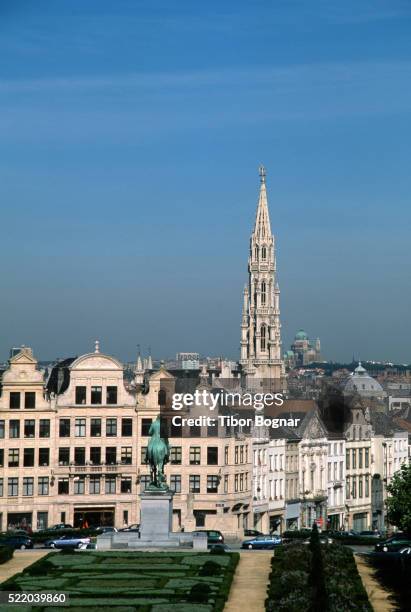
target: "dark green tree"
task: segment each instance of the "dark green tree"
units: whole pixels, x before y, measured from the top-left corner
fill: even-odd
[[[402,465],[401,469],[395,473],[390,484],[386,487],[389,495],[386,502],[388,523],[398,527],[405,532],[411,534],[411,465]]]

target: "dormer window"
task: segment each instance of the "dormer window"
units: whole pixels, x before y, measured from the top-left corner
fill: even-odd
[[[82,405],[86,404],[86,386],[76,386],[75,391],[75,403],[78,405]]]
[[[112,405],[117,404],[117,386],[107,386],[107,390],[106,394],[107,404],[108,404]]]
[[[25,409],[34,409],[36,405],[35,400],[36,400],[36,396],[35,392],[25,392]]]
[[[166,392],[164,389],[160,389],[158,393],[158,403],[160,407],[162,407],[166,405],[166,401],[167,397]]]
[[[9,403],[10,409],[20,409],[20,392],[10,392],[10,399]]]
[[[100,386],[92,386],[91,389],[91,404],[93,405],[97,405],[102,403],[102,387]]]

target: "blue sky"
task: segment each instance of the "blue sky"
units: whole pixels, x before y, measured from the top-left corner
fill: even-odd
[[[353,356],[410,362],[409,321],[411,294],[410,274],[411,10],[409,1],[386,0],[244,1],[209,2],[72,0],[44,1],[1,0],[0,7],[0,155],[1,257],[0,358],[6,358],[10,346],[25,342],[43,359],[86,352],[98,336],[104,350],[125,359],[134,358],[137,343],[159,357],[187,350],[238,357],[242,290],[246,277],[248,243],[258,195],[258,164],[266,164],[272,229],[276,235],[284,347],[301,326],[312,336],[320,336],[326,358],[348,360]]]

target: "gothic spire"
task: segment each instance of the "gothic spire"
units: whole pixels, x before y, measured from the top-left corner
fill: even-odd
[[[260,191],[255,223],[253,235],[258,239],[267,239],[271,237],[271,232],[266,189],[266,169],[261,165],[259,169],[260,181]]]

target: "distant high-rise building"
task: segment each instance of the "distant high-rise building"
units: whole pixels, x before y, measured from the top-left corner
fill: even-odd
[[[284,387],[284,368],[281,356],[281,333],[279,300],[280,292],[276,276],[275,240],[271,230],[267,198],[265,169],[262,165],[259,170],[260,176],[260,192],[254,228],[250,240],[250,246],[248,264],[248,284],[244,287],[241,333],[241,357],[240,362],[248,387],[259,388],[266,386],[280,390]]]

